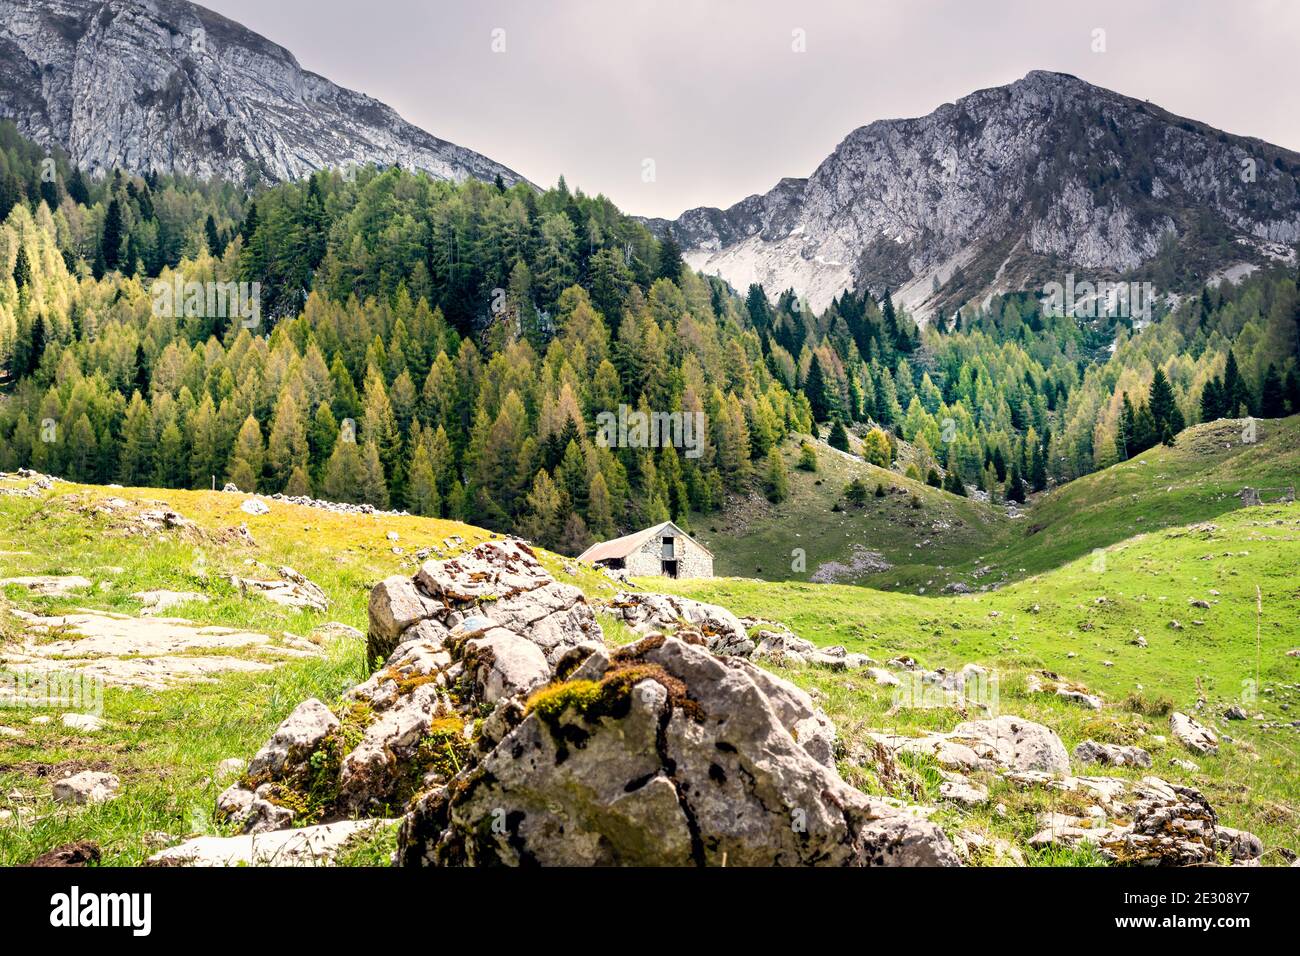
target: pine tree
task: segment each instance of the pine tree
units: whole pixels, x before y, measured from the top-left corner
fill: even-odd
[[[816,472],[818,467],[817,457],[815,448],[806,442],[802,442],[800,448],[800,455],[797,467],[801,470],[809,472]]]
[[[121,484],[128,486],[143,486],[152,475],[152,461],[154,450],[154,440],[152,420],[146,403],[137,390],[133,395],[123,427],[121,448],[119,458],[118,479]]]
[[[589,531],[599,539],[606,539],[612,537],[616,531],[612,515],[612,509],[608,485],[602,472],[598,471],[592,477],[589,490],[587,511]]]
[[[223,254],[224,250],[219,237],[214,217],[210,213],[207,217],[204,228],[205,238],[209,253],[215,257],[219,257]]]
[[[823,422],[828,420],[837,403],[833,399],[818,356],[815,352],[812,357],[804,387],[804,392],[807,397],[812,410],[814,422]]]
[[[1286,401],[1281,378],[1274,363],[1269,364],[1261,386],[1260,401],[1260,415],[1264,418],[1277,418],[1284,417],[1286,413]]]
[[[675,283],[680,281],[685,266],[680,248],[673,235],[670,227],[659,244],[655,276],[660,279],[666,279]]]
[[[1167,445],[1173,445],[1175,436],[1182,430],[1183,422],[1181,413],[1177,407],[1171,387],[1163,370],[1157,366],[1153,380],[1148,404],[1155,426],[1156,440]]]
[[[377,441],[371,440],[366,442],[362,452],[363,473],[358,495],[362,501],[371,504],[380,509],[387,509],[389,505],[389,494],[380,457],[379,447]]]
[[[1031,485],[1034,492],[1046,491],[1047,485],[1046,455],[1043,445],[1035,443],[1032,452],[1031,477]]]
[[[31,284],[32,278],[31,265],[24,245],[19,244],[15,265],[12,275],[17,288],[21,292]]]
[[[779,449],[774,446],[769,451],[767,457],[766,482],[766,489],[767,497],[774,503],[779,503],[785,500],[789,495],[789,481],[785,463]]]
[[[1005,494],[1006,500],[1018,503],[1024,503],[1026,499],[1026,490],[1017,465],[1013,465],[1010,479],[1007,484]]]
[[[105,266],[109,272],[120,267],[123,235],[123,220],[121,206],[119,200],[114,198],[109,205],[104,224],[100,245]]]
[[[416,446],[409,466],[406,505],[414,514],[436,517],[440,514],[441,501],[427,443],[421,440]]]
[[[268,476],[267,486],[274,489],[282,489],[288,482],[295,468],[306,467],[309,460],[309,446],[306,431],[292,394],[285,392],[277,403],[267,450],[266,461]]]
[[[325,474],[322,483],[322,493],[325,499],[333,502],[354,503],[361,501],[362,487],[366,479],[366,468],[359,448],[355,441],[345,440],[337,440],[325,469]]]
[[[245,492],[254,493],[260,489],[265,458],[265,453],[260,426],[255,418],[249,414],[241,426],[233,449],[226,480]]]
[[[290,497],[310,497],[312,493],[312,485],[306,469],[301,465],[296,465],[293,470],[287,483],[283,490],[283,494]]]
[[[848,434],[841,420],[836,419],[833,424],[828,439],[828,443],[831,447],[844,452],[850,451],[850,444]]]
[[[1223,416],[1223,398],[1222,385],[1217,376],[1205,381],[1200,401],[1201,417],[1202,422],[1211,422],[1217,420]]]

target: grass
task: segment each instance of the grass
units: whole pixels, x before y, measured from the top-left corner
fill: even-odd
[[[1058,732],[1069,750],[1085,739],[1140,745],[1153,754],[1152,770],[1076,768],[1076,772],[1138,778],[1149,773],[1200,787],[1228,825],[1253,831],[1270,846],[1300,852],[1300,735],[1291,723],[1300,717],[1300,660],[1285,653],[1299,644],[1300,594],[1295,569],[1300,563],[1300,506],[1246,508],[1217,516],[1214,528],[1170,528],[1138,536],[1104,550],[1104,561],[1090,556],[986,594],[935,598],[840,586],[730,579],[686,581],[644,580],[644,584],[725,606],[736,613],[777,620],[820,645],[839,644],[882,662],[904,653],[930,668],[982,663],[997,676],[1000,711],[1044,723]],[[795,667],[784,674],[817,694],[844,736],[860,738],[869,729],[906,733],[949,728],[964,717],[953,709],[893,709],[894,693],[858,675]],[[1211,758],[1188,754],[1168,734],[1169,707],[1193,712],[1199,695],[1207,701],[1201,719],[1236,740]],[[943,809],[939,822],[1021,839],[1031,835],[1034,813],[1046,806],[1016,804],[1004,795],[1010,814]],[[1028,674],[1045,669],[1084,685],[1107,702],[1101,713],[1026,688]],[[1228,705],[1242,701],[1263,720],[1228,722],[1218,718]],[[1195,774],[1170,765],[1171,758],[1190,758],[1201,767]],[[845,765],[845,777],[872,789],[859,767]],[[1263,599],[1256,644],[1256,585]],[[1045,799],[1061,806],[1068,795],[1050,793]],[[1212,600],[1210,609],[1192,608],[1190,600]],[[1139,633],[1149,642],[1144,649],[1130,643]]]
[[[777,506],[758,495],[732,501],[722,514],[691,515],[693,534],[715,554],[715,573],[725,576],[809,581],[823,564],[834,561],[849,567],[855,544],[882,555],[893,567],[882,573],[845,573],[838,581],[882,588],[936,591],[955,577],[944,569],[1009,538],[1013,528],[1002,509],[947,493],[832,449],[824,442],[817,443],[818,471],[798,470],[799,440],[794,438],[782,447],[789,475],[790,496]],[[843,490],[854,478],[860,478],[872,494],[862,506],[847,503]],[[883,498],[873,496],[878,484],[887,492]],[[912,506],[913,495],[922,502],[920,510]]]
[[[777,506],[756,495],[735,502],[724,515],[692,515],[696,535],[714,554],[717,575],[777,581],[809,581],[820,565],[832,561],[850,565],[855,546],[882,554],[893,567],[884,572],[850,574],[839,582],[930,595],[957,581],[975,590],[1051,570],[1081,556],[1148,531],[1207,520],[1241,506],[1238,494],[1244,485],[1276,489],[1300,484],[1300,415],[1285,419],[1256,421],[1255,442],[1243,442],[1244,422],[1222,421],[1188,428],[1173,447],[1158,446],[1127,462],[1084,477],[1034,497],[1014,520],[1004,507],[955,496],[818,444],[819,471],[812,473],[797,470],[798,438],[782,447],[790,474],[791,497]],[[853,507],[844,499],[844,486],[859,477],[873,493],[877,485],[901,491]],[[795,565],[796,548],[807,556],[803,566]],[[921,509],[910,507],[912,494],[921,500]]]

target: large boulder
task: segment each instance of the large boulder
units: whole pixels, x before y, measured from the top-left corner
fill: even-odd
[[[555,682],[531,696],[520,721],[472,768],[420,798],[403,824],[399,841],[400,859],[407,864],[678,865],[776,865],[957,864],[955,853],[938,828],[853,790],[796,738],[796,728],[815,714],[805,694],[744,662],[723,659],[683,639],[654,635],[609,655],[594,655],[568,680]]]

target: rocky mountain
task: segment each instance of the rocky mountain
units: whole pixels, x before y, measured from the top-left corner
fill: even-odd
[[[59,145],[83,168],[96,173],[112,168],[223,177],[239,182],[251,173],[276,181],[300,177],[320,168],[373,163],[417,168],[447,180],[502,178],[509,185],[522,178],[506,167],[468,149],[437,138],[403,120],[388,106],[303,69],[290,52],[223,16],[181,0],[0,0],[0,117],[14,119],[21,133],[45,146]]]
[[[670,225],[693,266],[720,275],[741,291],[751,282],[762,282],[771,294],[793,286],[820,310],[842,289],[864,283],[878,294],[885,288],[922,316],[1006,290],[1037,288],[1072,271],[1078,279],[1152,281],[1161,292],[1197,287],[1218,273],[1238,274],[1271,259],[1289,258],[1300,235],[1300,154],[1253,139],[1228,134],[1064,74],[1036,71],[1007,86],[977,91],[922,118],[878,121],[853,131],[807,179],[784,179],[765,195],[754,195],[728,209],[692,208]]]

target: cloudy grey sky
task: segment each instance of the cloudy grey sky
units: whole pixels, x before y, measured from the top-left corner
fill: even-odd
[[[780,177],[808,175],[850,130],[876,119],[922,115],[973,90],[1007,83],[1036,68],[1065,72],[1225,129],[1300,150],[1300,109],[1296,108],[1296,62],[1300,52],[1300,3],[1291,0],[802,0],[288,0],[203,0],[209,7],[288,47],[306,68],[380,99],[435,135],[482,152],[546,186],[563,173],[571,185],[606,194],[628,212],[672,217],[695,205],[724,206],[771,187]],[[642,163],[654,159],[656,181],[642,182]],[[493,53],[493,30],[504,30],[505,52]],[[1095,30],[1104,30],[1105,52],[1093,52]],[[795,30],[803,31],[806,52],[795,52]]]

